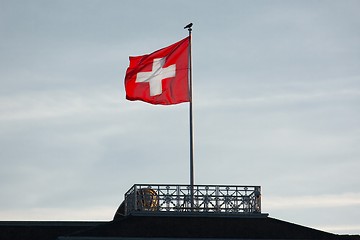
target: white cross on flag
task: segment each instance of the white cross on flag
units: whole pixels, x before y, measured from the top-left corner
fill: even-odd
[[[149,54],[141,56],[133,56],[129,57],[130,63],[126,72],[125,81],[126,99],[133,101],[138,100],[144,101],[153,104],[158,104],[167,105],[181,103],[190,101],[189,93],[188,74],[189,66],[188,62],[189,50],[189,45],[190,39],[188,37],[178,42]]]

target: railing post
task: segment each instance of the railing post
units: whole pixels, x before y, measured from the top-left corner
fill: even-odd
[[[128,194],[127,193],[129,192],[125,193],[124,198],[124,211],[125,215],[128,215]]]
[[[176,196],[177,194],[176,201],[176,207],[177,211],[180,211],[180,187],[178,184],[176,187]]]
[[[140,210],[137,208],[137,196],[138,198],[137,193],[137,185],[134,185],[134,211]]]

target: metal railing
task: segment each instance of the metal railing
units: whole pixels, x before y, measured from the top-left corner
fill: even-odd
[[[221,213],[233,213],[244,214],[261,213],[261,186],[243,186],[211,185],[194,185],[193,188],[189,185],[161,185],[135,184],[125,194],[125,215],[135,212],[198,212]]]

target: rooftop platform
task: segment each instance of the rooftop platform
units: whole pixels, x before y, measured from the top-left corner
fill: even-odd
[[[169,214],[171,213],[176,215],[181,214],[186,212],[208,214],[257,214],[261,213],[261,186],[246,186],[224,185],[192,185],[146,184],[134,184],[125,194],[123,204],[119,207],[117,214],[125,216],[135,212],[152,213],[161,213],[165,212]]]
[[[360,240],[360,235],[339,235],[303,226],[269,217],[269,215],[261,212],[261,186],[249,186],[197,185],[193,186],[183,185],[135,184],[126,192],[124,200],[116,212],[112,221],[106,222],[45,221],[12,221],[0,222],[0,239],[23,240],[111,240],[135,240],[146,239],[157,240],[178,239],[200,240],[211,239],[241,239],[245,240],[264,239],[273,240],[277,239],[328,240]]]

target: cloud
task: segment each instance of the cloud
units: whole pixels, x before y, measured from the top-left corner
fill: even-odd
[[[261,185],[263,190],[263,207],[288,220],[299,220],[306,224],[339,226],[349,222],[349,226],[357,226],[359,177],[359,105],[360,101],[359,34],[358,1],[320,1],[314,2],[294,1],[256,2],[228,1],[222,4],[215,1],[200,2],[186,1],[176,7],[181,16],[173,18],[174,3],[163,1],[134,3],[130,1],[54,2],[41,1],[34,3],[7,1],[1,9],[0,70],[0,138],[1,152],[0,184],[4,197],[0,201],[1,216],[23,220],[36,218],[36,211],[45,219],[57,215],[59,219],[79,218],[108,219],[121,201],[124,193],[135,183],[187,183],[189,147],[188,104],[164,107],[125,101],[123,79],[128,62],[128,56],[147,53],[168,45],[188,35],[182,28],[189,22],[194,22],[193,36],[195,154],[195,177],[198,184],[240,184]],[[324,216],[319,223],[310,220],[320,212]],[[335,216],[328,218],[327,209]]]
[[[41,221],[83,221],[108,221],[112,220],[117,208],[112,208],[108,206],[100,206],[82,207],[80,206],[76,208],[69,208],[71,207],[63,208],[58,208],[54,207],[48,208],[44,207],[38,208],[24,209],[0,210],[0,215],[2,216],[2,220],[6,219],[8,221],[37,221],[41,218]]]
[[[360,205],[360,193],[342,193],[335,195],[322,195],[300,196],[288,196],[284,197],[278,196],[273,196],[264,198],[263,202],[263,206],[266,206],[266,209],[273,210],[279,209],[316,208],[331,208],[348,207],[350,206],[355,208]]]

